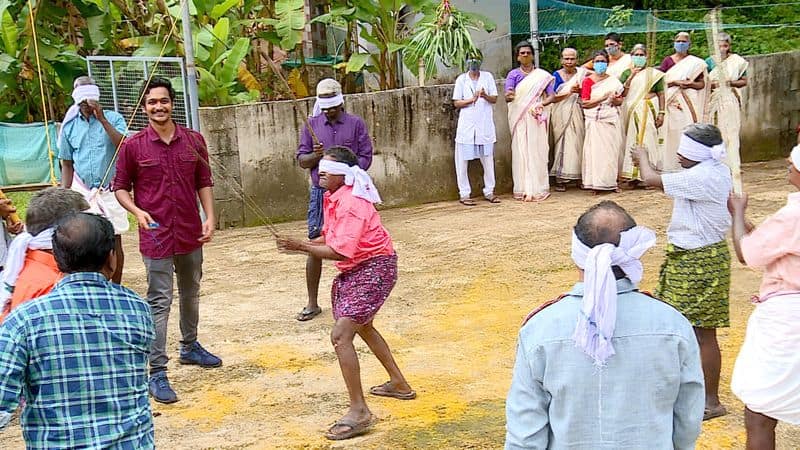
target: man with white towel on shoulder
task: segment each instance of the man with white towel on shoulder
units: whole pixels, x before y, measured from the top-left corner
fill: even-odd
[[[103,109],[99,102],[100,92],[94,80],[86,75],[76,78],[72,95],[74,102],[64,117],[58,137],[59,157],[62,169],[62,187],[75,190],[85,197],[90,206],[90,211],[103,215],[114,225],[115,233],[117,264],[111,282],[121,284],[124,259],[121,237],[129,228],[127,211],[118,203],[113,192],[109,188],[115,172],[115,156],[128,128],[125,120],[117,111]]]
[[[506,450],[558,448],[605,450],[646,448],[651,449],[693,449],[701,430],[705,396],[698,344],[690,323],[675,308],[637,290],[644,271],[640,258],[657,242],[653,230],[638,225],[627,212],[614,202],[602,201],[581,215],[572,233],[572,258],[578,269],[579,281],[568,294],[540,306],[529,315],[519,334],[515,367],[506,404],[507,432],[505,446]]]

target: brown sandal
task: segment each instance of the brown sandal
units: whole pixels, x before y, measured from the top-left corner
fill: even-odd
[[[342,419],[335,422],[328,430],[325,435],[327,439],[336,441],[349,439],[366,433],[375,423],[375,417],[372,415],[368,421],[360,423],[356,423],[352,421]],[[347,430],[339,433],[333,433],[333,429],[337,427],[347,427]]]
[[[501,203],[501,201],[499,198],[499,197],[493,195],[489,197],[485,197],[485,199],[489,202],[494,204]]]
[[[471,199],[460,199],[459,201],[462,205],[471,207],[477,205],[475,201]]]
[[[390,381],[380,385],[371,387],[369,391],[371,395],[394,398],[401,400],[412,400],[416,398],[416,392],[412,390],[408,392],[399,392],[391,389]]]

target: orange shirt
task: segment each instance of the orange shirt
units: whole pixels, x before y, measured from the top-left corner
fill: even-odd
[[[325,238],[325,243],[338,253],[346,257],[346,260],[335,262],[336,267],[343,272],[350,270],[363,262],[376,256],[394,254],[392,241],[387,231],[382,225],[379,215],[372,203],[364,199],[353,196],[351,186],[342,186],[334,193],[326,192],[324,196],[324,223],[322,233]]]
[[[58,269],[57,264],[52,254],[48,252],[39,250],[28,250],[26,256],[24,265],[16,282],[12,296],[10,306],[6,306],[0,314],[0,324],[4,319],[14,308],[27,301],[42,296],[50,292],[63,275]]]

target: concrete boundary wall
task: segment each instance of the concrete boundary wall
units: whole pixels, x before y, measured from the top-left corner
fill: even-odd
[[[257,225],[267,217],[274,221],[305,218],[310,183],[307,171],[300,168],[294,157],[301,128],[314,101],[308,99],[200,109],[201,128],[208,144],[215,176],[215,197],[220,227]],[[452,199],[457,199],[453,157],[457,112],[451,105],[452,85],[437,85],[346,96],[346,110],[364,117],[373,140],[375,154],[370,172],[385,202],[384,208]],[[793,128],[800,120],[800,51],[747,58],[752,62],[747,74],[751,85],[743,91],[742,157],[745,162],[772,159],[785,155],[794,143]],[[511,191],[511,157],[506,104],[501,95],[494,109],[494,119],[497,130],[495,153],[497,194]],[[469,167],[474,195],[480,195],[480,164],[474,160]],[[497,90],[503,92],[501,80]]]

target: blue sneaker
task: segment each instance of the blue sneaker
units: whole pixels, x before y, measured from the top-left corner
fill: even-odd
[[[150,376],[148,386],[149,384],[149,392],[156,402],[167,404],[178,402],[177,395],[171,387],[167,377],[166,371],[160,371]]]
[[[222,360],[209,352],[202,347],[196,340],[193,344],[183,345],[181,349],[179,361],[182,364],[198,365],[205,368],[210,368],[222,366]]]

